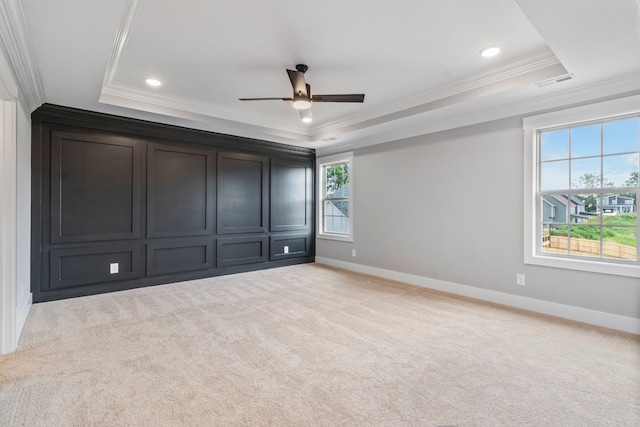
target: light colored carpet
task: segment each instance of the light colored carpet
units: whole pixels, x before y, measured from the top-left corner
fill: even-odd
[[[311,264],[282,268],[33,305],[18,351],[0,358],[0,426],[159,426],[163,425],[282,426],[640,426],[640,337],[504,308],[393,282]]]

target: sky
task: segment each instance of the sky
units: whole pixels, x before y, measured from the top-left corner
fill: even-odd
[[[603,176],[605,182],[612,182],[617,186],[622,186],[632,173],[640,170],[640,117],[635,117],[608,122],[552,131],[543,131],[540,135],[540,173],[541,177],[540,190],[547,190],[577,188],[579,178],[586,173],[594,173]]]

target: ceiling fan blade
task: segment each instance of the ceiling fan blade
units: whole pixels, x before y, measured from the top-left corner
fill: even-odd
[[[364,102],[365,94],[333,94],[331,95],[313,95],[312,102],[339,102],[360,103]]]
[[[291,101],[294,99],[290,98],[239,98],[240,101],[253,101],[270,100],[274,100]]]
[[[292,85],[293,90],[296,95],[300,94],[305,97],[309,97],[308,96],[306,85],[304,78],[304,73],[299,71],[292,70],[286,69],[287,72]]]

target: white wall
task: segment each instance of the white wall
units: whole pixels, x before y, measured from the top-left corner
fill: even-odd
[[[0,50],[0,99],[4,104],[4,111],[10,108],[14,111],[10,125],[12,129],[11,136],[0,141],[0,145],[3,149],[3,160],[9,160],[0,167],[1,180],[6,184],[0,194],[0,205],[2,209],[1,222],[4,226],[1,238],[2,251],[0,253],[3,274],[0,274],[0,293],[2,312],[0,319],[0,353],[12,351],[16,346],[31,306],[30,279],[30,212],[31,208],[30,183],[31,168],[30,163],[31,135],[29,111],[24,107],[26,103],[18,88],[17,80],[10,67],[4,53]]]
[[[30,114],[26,112],[21,103],[17,105],[17,139],[16,156],[17,164],[16,233],[17,237],[16,242],[16,323],[17,337],[19,337],[30,309],[32,301],[32,295],[30,289],[30,269],[31,195],[31,125]]]
[[[590,322],[616,328],[616,319],[627,325],[620,328],[640,333],[640,286],[638,279],[527,265],[523,264],[523,147],[522,118],[510,118],[360,149],[354,152],[354,243],[347,243],[318,239],[316,251],[320,261],[375,274],[389,272],[401,273],[386,275],[424,285],[559,315],[578,307],[579,314],[567,317],[589,322],[591,317],[607,320]],[[526,287],[515,286],[515,273],[526,273]],[[351,248],[357,249],[357,259],[351,256]]]

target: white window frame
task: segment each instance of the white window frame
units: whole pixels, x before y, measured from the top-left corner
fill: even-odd
[[[640,112],[640,95],[637,95],[529,117],[523,118],[524,143],[524,263],[528,264],[608,274],[640,278],[640,263],[636,262],[624,263],[599,259],[594,260],[546,255],[538,251],[536,185],[538,181],[537,156],[537,136],[538,130],[555,127],[574,126],[578,123],[597,120],[604,120],[629,114],[636,114]]]
[[[353,157],[353,151],[339,154],[317,158],[317,180],[318,184],[317,223],[317,237],[321,239],[325,239],[349,242],[353,242],[353,230],[354,220],[353,199],[354,189],[353,184],[354,180]],[[325,175],[324,170],[326,166],[329,166],[341,163],[348,163],[349,167],[349,195],[348,199],[349,215],[349,234],[330,233],[324,232],[324,219],[323,210],[325,195]]]

